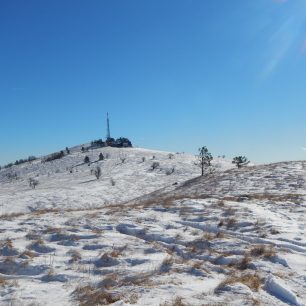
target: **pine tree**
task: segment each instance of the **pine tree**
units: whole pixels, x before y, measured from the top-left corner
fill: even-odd
[[[200,167],[201,167],[201,176],[204,176],[205,170],[207,168],[211,167],[211,162],[213,159],[212,155],[204,145],[203,147],[199,148],[199,152],[197,165]]]

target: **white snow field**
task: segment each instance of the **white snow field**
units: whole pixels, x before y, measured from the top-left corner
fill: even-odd
[[[231,163],[224,159],[216,159],[217,171],[204,177],[199,177],[200,169],[194,165],[195,157],[185,154],[174,154],[169,159],[169,152],[164,152],[130,148],[126,149],[104,148],[82,153],[76,147],[70,155],[56,161],[43,163],[39,160],[0,171],[0,305],[146,305],[150,306],[217,305],[306,305],[306,162],[288,162],[233,169]],[[107,159],[90,165],[82,164],[87,154],[91,161],[96,161],[100,152],[109,155]],[[98,181],[90,172],[99,164],[102,170],[102,176]],[[36,178],[40,183],[34,190],[29,187],[29,178]],[[154,162],[160,163],[155,170],[151,167]],[[16,172],[18,179],[12,178]]]

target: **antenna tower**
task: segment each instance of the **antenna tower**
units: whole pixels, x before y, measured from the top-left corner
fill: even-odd
[[[109,115],[107,112],[107,133],[106,137],[107,139],[111,138],[110,133],[110,128],[109,119]]]

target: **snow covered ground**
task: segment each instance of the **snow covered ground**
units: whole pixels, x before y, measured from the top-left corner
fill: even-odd
[[[120,149],[108,148],[85,153],[76,151],[60,160],[48,163],[35,162],[18,166],[10,170],[17,173],[18,179],[13,181],[7,177],[8,169],[0,172],[0,203],[2,211],[0,221],[0,305],[207,305],[306,305],[306,203],[305,199],[306,181],[306,162],[291,162],[248,167],[243,169],[232,169],[231,163],[223,159],[215,160],[219,171],[199,179],[199,168],[194,165],[194,157],[186,154],[175,154],[170,160],[169,153],[138,149]],[[101,151],[110,157],[99,163],[103,173],[99,181],[90,172],[99,164],[81,165],[86,154],[94,162]],[[40,180],[35,190],[29,187],[28,181],[30,177]],[[154,171],[151,166],[155,161],[160,163]],[[122,163],[123,156],[127,159]]]

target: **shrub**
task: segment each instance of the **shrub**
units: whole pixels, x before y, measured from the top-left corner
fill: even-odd
[[[93,140],[91,143],[91,147],[104,147],[106,145],[105,142],[102,141],[102,139],[97,139],[99,140]]]
[[[62,159],[60,158],[64,157],[64,152],[62,151],[58,152],[53,153],[45,158],[44,159],[43,161],[45,162],[49,162],[57,159]]]
[[[249,163],[248,159],[244,156],[236,156],[238,157],[234,157],[232,161],[232,163],[236,165],[238,167],[236,168],[240,168],[248,164]]]
[[[33,178],[29,178],[29,186],[33,189],[37,188],[36,187],[39,183],[39,181]]]
[[[99,158],[100,162],[102,160],[104,160],[104,156],[102,152],[99,154]]]
[[[90,163],[90,160],[88,156],[85,156],[84,161],[84,163]]]
[[[175,172],[175,168],[173,167],[169,169],[166,169],[166,175],[170,175],[174,173]]]
[[[153,162],[151,166],[152,171],[153,170],[157,169],[160,165],[159,162]]]

